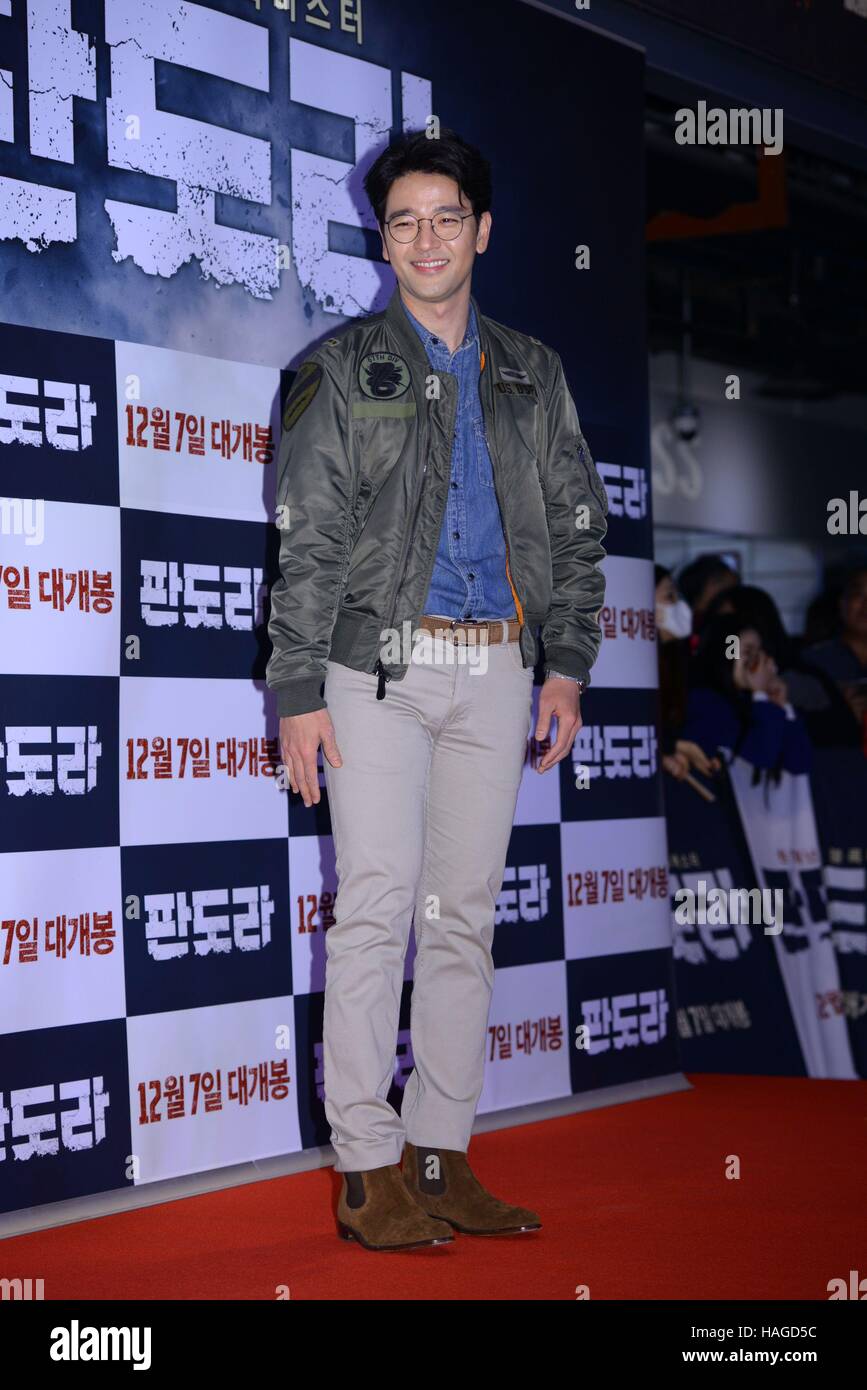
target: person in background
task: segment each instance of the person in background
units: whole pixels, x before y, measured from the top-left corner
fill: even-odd
[[[709,757],[727,748],[760,769],[775,773],[784,770],[794,773],[809,772],[813,755],[805,726],[788,699],[788,689],[771,654],[765,650],[760,632],[746,620],[723,614],[710,619],[704,629],[694,661],[694,680],[688,695],[683,737],[698,744]]]
[[[739,623],[751,625],[760,634],[763,648],[773,660],[788,691],[789,701],[805,722],[811,742],[816,746],[861,746],[860,727],[836,685],[823,670],[807,661],[787,633],[774,600],[765,590],[755,586],[740,584],[720,592],[708,608],[708,620],[720,615],[732,615],[734,623],[730,631],[735,632]]]
[[[689,654],[689,639],[692,629],[692,615],[689,606],[679,595],[670,570],[658,564],[655,568],[655,607],[659,672],[661,757],[663,768],[678,780],[683,780],[694,768],[708,776],[718,769],[718,760],[708,758],[698,745],[678,737],[686,716]]]
[[[692,611],[693,632],[698,633],[703,625],[708,607],[720,592],[737,584],[739,575],[717,554],[703,554],[689,564],[681,571],[678,582],[680,592]]]
[[[839,601],[840,635],[810,647],[804,653],[805,659],[835,682],[859,728],[863,728],[867,719],[867,566],[860,566],[849,574]]]

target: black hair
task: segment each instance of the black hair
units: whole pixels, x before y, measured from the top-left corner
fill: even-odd
[[[475,148],[450,128],[441,127],[439,137],[429,137],[426,130],[410,131],[399,136],[377,157],[364,178],[364,188],[379,226],[383,227],[388,194],[393,182],[406,174],[417,172],[442,174],[454,180],[471,205],[478,225],[482,213],[490,210],[492,194],[491,168],[487,159]]]
[[[681,572],[678,579],[678,589],[693,609],[708,582],[713,579],[736,574],[719,554],[703,554],[686,566]]]
[[[655,580],[654,587],[657,587],[663,579],[671,577],[671,570],[663,565],[656,563],[654,569]]]
[[[793,662],[792,642],[786,631],[777,607],[771,595],[757,586],[737,584],[716,596],[707,607],[707,621],[719,615],[722,609],[728,609],[727,619],[730,633],[740,632],[745,627],[753,627],[760,635],[763,647],[774,660],[780,672],[789,668]]]

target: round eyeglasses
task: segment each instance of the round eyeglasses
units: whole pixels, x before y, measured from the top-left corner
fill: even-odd
[[[417,218],[411,215],[401,214],[389,219],[385,224],[394,241],[406,243],[414,241],[418,234],[420,223],[428,221],[432,223],[433,230],[441,240],[453,240],[462,232],[463,222],[475,213],[460,215],[452,213],[442,212],[431,218]]]

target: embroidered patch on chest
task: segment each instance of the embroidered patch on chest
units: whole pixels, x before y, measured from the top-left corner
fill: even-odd
[[[358,379],[360,388],[365,395],[374,400],[383,400],[394,399],[403,395],[409,387],[411,378],[407,362],[400,356],[387,352],[379,352],[366,355],[359,364]]]
[[[494,383],[495,389],[499,392],[504,394],[529,396],[533,398],[537,398],[537,392],[535,386],[518,382],[505,382],[501,381]]]

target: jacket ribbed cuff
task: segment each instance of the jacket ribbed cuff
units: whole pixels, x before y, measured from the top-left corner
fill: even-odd
[[[326,708],[326,702],[321,693],[323,677],[306,677],[275,688],[277,711],[278,717],[294,716]]]
[[[574,648],[562,646],[546,646],[544,650],[545,666],[584,682],[587,687],[590,683],[590,669],[585,660]]]

